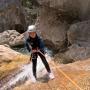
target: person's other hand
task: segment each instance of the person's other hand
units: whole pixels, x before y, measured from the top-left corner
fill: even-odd
[[[36,50],[32,50],[32,53],[36,53],[38,51]]]

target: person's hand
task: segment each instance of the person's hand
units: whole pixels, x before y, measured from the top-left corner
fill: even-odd
[[[32,53],[36,53],[38,51],[36,50],[32,50]]]

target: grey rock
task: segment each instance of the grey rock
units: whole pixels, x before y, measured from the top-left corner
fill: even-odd
[[[90,20],[88,21],[78,22],[78,23],[71,25],[69,31],[68,29],[67,37],[68,35],[68,40],[71,45],[69,48],[69,49],[65,54],[67,57],[68,58],[72,59],[76,61],[77,60],[81,60],[90,58]]]
[[[23,9],[21,3],[21,1],[19,0],[0,0],[0,32],[2,32],[6,30],[9,30],[14,29],[18,31],[19,32],[23,32],[24,31],[24,27],[26,26],[25,18],[23,13]]]
[[[70,30],[69,28],[68,33],[67,35],[68,37],[68,41],[72,44],[76,44],[81,46],[88,47],[86,46],[90,47],[90,19],[89,21],[79,22],[70,26]]]
[[[82,47],[84,46],[81,47],[76,44],[72,44],[74,45],[70,46],[68,51],[64,53],[64,56],[72,60],[76,61],[80,60],[84,60],[90,58],[90,47]]]
[[[11,45],[9,46],[14,46],[23,45],[24,43],[24,35],[19,33],[15,30],[8,30],[6,31],[5,31],[1,33],[0,34],[0,43],[1,45],[6,44]]]
[[[46,43],[49,47],[53,47],[54,50],[58,50],[63,48],[65,45],[64,45],[66,41],[66,35],[68,26],[67,22],[61,22],[61,18],[58,18],[57,15],[57,11],[55,10],[53,10],[49,8],[42,8],[41,10],[40,17],[38,17],[36,24],[37,29],[40,33],[43,38],[46,42]]]
[[[47,6],[52,8],[60,10],[60,12],[64,13],[62,14],[67,14],[68,15],[69,14],[72,18],[74,15],[75,18],[78,17],[83,20],[88,19],[90,19],[90,0],[37,0],[39,4],[43,6]]]

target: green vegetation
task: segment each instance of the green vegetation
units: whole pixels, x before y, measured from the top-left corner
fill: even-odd
[[[29,8],[32,8],[32,0],[22,0],[22,5]]]
[[[38,6],[38,4],[36,0],[22,0],[22,5],[31,9],[34,7],[32,6]]]

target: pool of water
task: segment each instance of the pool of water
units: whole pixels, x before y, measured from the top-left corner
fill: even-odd
[[[25,48],[27,47],[21,46],[17,47],[13,47],[12,49],[18,52],[28,55],[29,53],[27,49]],[[48,55],[52,57],[53,55],[53,51],[49,49],[48,49],[46,46],[45,51]]]

